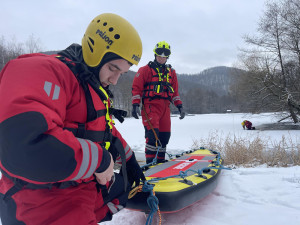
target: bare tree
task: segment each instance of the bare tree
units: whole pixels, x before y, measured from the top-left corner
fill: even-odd
[[[23,46],[23,44],[21,43],[17,43],[15,38],[13,38],[9,41],[11,42],[6,42],[5,38],[2,36],[0,40],[0,70],[4,67],[6,63],[12,59],[13,59],[24,53]]]
[[[259,111],[269,109],[276,111],[288,112],[295,123],[298,122],[300,93],[299,85],[300,75],[300,53],[299,49],[300,35],[300,13],[299,0],[287,0],[280,2],[267,2],[266,9],[258,25],[258,33],[254,37],[244,36],[245,42],[249,44],[252,48],[245,51],[241,59],[248,72],[242,78],[245,80],[239,82],[248,84],[244,92],[250,96],[249,100],[253,105],[253,110]]]
[[[33,53],[40,52],[42,48],[41,45],[40,39],[39,38],[35,38],[34,34],[31,34],[25,43],[26,47],[26,52],[29,53]]]
[[[12,37],[8,42],[3,36],[0,38],[0,70],[4,67],[7,62],[18,57],[19,56],[26,53],[33,53],[40,52],[42,48],[40,42],[41,41],[32,34],[24,44],[20,42],[17,42],[16,37]]]

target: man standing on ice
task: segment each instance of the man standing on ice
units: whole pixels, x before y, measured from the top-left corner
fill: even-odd
[[[134,153],[115,127],[112,119],[112,115],[122,120],[125,111],[113,109],[111,100],[112,96],[108,85],[116,85],[120,76],[128,71],[132,64],[138,65],[142,52],[142,45],[140,37],[134,27],[125,19],[115,14],[105,13],[94,18],[89,25],[82,39],[82,46],[78,44],[73,44],[56,55],[33,54],[23,55],[9,62],[0,73],[0,165],[2,176],[0,183],[0,216],[3,225],[68,225],[72,224],[85,225],[96,225],[100,222],[112,219],[113,214],[124,208],[128,199],[128,193],[132,184],[139,185],[140,179],[145,180],[143,173],[136,160]],[[122,165],[120,173],[113,173],[114,162]]]
[[[142,102],[142,112],[141,112],[143,124],[145,128],[146,147],[145,148],[146,163],[151,163],[155,157],[158,149],[157,160],[158,163],[165,161],[166,147],[169,141],[171,134],[170,101],[178,108],[180,115],[180,119],[184,119],[185,115],[180,97],[178,91],[178,84],[176,72],[169,64],[166,64],[167,60],[171,54],[171,47],[167,42],[161,41],[156,44],[154,50],[154,55],[155,59],[139,69],[134,78],[132,86],[132,116],[138,120],[140,113],[139,107]]]

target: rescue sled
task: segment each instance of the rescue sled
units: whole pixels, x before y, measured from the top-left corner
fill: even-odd
[[[157,164],[148,168],[144,173],[149,184],[153,184],[153,191],[159,202],[158,205],[161,213],[171,213],[182,210],[207,196],[216,188],[221,169],[228,169],[222,166],[223,162],[218,152],[206,149],[201,149],[197,150],[192,150],[176,156],[177,157],[164,163]],[[128,202],[126,208],[133,210],[149,213],[150,209],[147,203],[147,199],[149,195],[149,192],[137,192]]]

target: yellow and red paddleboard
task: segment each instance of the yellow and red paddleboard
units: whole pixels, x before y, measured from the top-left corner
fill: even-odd
[[[216,188],[218,177],[220,173],[222,165],[222,159],[218,156],[218,152],[206,149],[199,149],[197,150],[189,151],[169,161],[152,166],[144,172],[146,178],[149,183],[154,185],[154,192],[159,201],[159,208],[162,213],[170,213],[179,211],[189,206],[202,199],[212,192]],[[147,199],[150,193],[144,192],[138,192],[133,198],[129,199],[126,208],[146,212],[146,214],[150,210],[147,204]],[[167,177],[179,175],[180,171],[187,172],[187,176],[183,178],[179,176],[168,178]]]

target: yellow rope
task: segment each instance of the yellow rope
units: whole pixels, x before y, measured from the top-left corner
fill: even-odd
[[[135,196],[138,192],[142,192],[142,185],[138,185],[140,186],[137,186],[130,191],[128,197],[128,199],[130,199]]]
[[[161,214],[159,207],[159,205],[157,205],[158,209],[157,211],[159,218],[159,225],[161,225],[162,221]],[[153,189],[152,191],[154,196],[155,196],[155,193]]]

